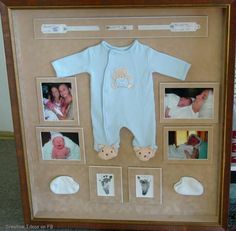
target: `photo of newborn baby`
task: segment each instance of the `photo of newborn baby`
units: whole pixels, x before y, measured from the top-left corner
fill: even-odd
[[[43,160],[81,160],[81,150],[80,146],[79,133],[77,132],[66,132],[50,131],[48,132],[41,132],[41,138],[42,156]]]
[[[70,148],[66,147],[65,145],[65,141],[63,135],[60,133],[56,133],[51,135],[52,145],[53,143],[52,155],[52,159],[67,159],[69,156],[70,152]]]
[[[214,93],[213,88],[165,88],[164,105],[164,118],[173,119],[197,119],[201,118],[204,119],[208,119],[213,118],[214,106]]]
[[[183,160],[200,159],[204,160],[208,159],[208,138],[209,136],[208,131],[192,130],[193,131],[185,130],[178,130],[176,131],[169,131],[168,134],[168,159],[171,160]]]

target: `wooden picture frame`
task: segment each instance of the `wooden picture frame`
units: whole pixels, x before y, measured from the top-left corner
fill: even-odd
[[[59,227],[106,229],[155,230],[227,230],[229,195],[231,140],[231,135],[234,75],[235,37],[235,0],[193,0],[189,1],[179,0],[172,2],[168,0],[154,1],[137,1],[130,3],[122,0],[96,1],[89,0],[75,1],[57,1],[25,0],[18,2],[11,0],[0,0],[0,6],[8,77],[12,107],[17,156],[20,178],[24,219],[25,225]],[[91,98],[100,98],[94,92],[90,93],[94,79],[89,76],[86,68],[70,75],[75,86],[74,93],[78,99],[76,112],[78,120],[56,124],[46,123],[39,117],[40,111],[40,89],[37,85],[44,81],[66,82],[70,79],[56,79],[52,65],[60,58],[79,53],[87,48],[103,43],[109,49],[114,46],[119,50],[127,50],[127,44],[143,44],[151,55],[141,63],[147,62],[150,66],[152,82],[145,83],[139,92],[140,102],[144,99],[143,91],[149,87],[154,90],[153,95],[154,101],[145,101],[145,107],[133,116],[134,122],[140,113],[150,113],[148,105],[153,109],[155,119],[151,127],[156,138],[151,148],[157,153],[152,153],[150,161],[143,161],[139,156],[140,151],[137,139],[133,139],[134,128],[129,127],[130,123],[121,125],[120,140],[112,150],[118,150],[118,156],[109,160],[102,160],[97,154],[99,144],[93,140],[94,130],[94,114],[90,112],[95,104],[91,102]],[[163,99],[165,87],[176,88],[214,88],[214,118],[209,120],[166,120],[163,116]],[[203,164],[175,163],[167,160],[165,154],[168,129],[175,129],[184,126],[185,131],[193,127],[209,133],[216,147],[209,149],[209,161]],[[64,161],[60,162],[40,160],[40,134],[42,127],[46,132],[54,129],[58,131],[84,129],[84,163]],[[155,168],[160,170],[162,196],[160,204],[129,202],[130,187],[128,168],[143,169],[148,173],[141,174],[152,180],[148,171]],[[91,188],[91,183],[97,181],[93,170],[99,167],[101,173],[119,177],[122,190],[115,201],[106,202],[106,198],[99,201],[100,196],[94,195],[94,184]],[[185,61],[186,75],[173,79],[164,65],[152,65],[152,54],[154,49]],[[182,177],[186,176],[195,178],[204,183],[204,193],[199,197],[176,195],[172,187]],[[134,77],[140,74],[138,71],[128,72],[122,66],[112,76],[111,89],[124,91],[125,87],[132,91],[138,86]],[[50,182],[59,176],[69,176],[79,183],[79,192],[72,195],[54,195],[50,190]],[[193,205],[191,210],[187,207],[189,203]],[[78,24],[78,19],[82,19],[82,25]],[[126,98],[121,102],[127,102],[131,98]],[[201,173],[206,171],[205,180]],[[109,40],[105,44],[100,40]],[[90,75],[95,75],[91,68]],[[150,151],[149,146],[142,145]],[[108,150],[104,145],[104,152]],[[63,72],[60,68],[59,75]],[[138,126],[146,124],[142,122]],[[214,146],[212,141],[209,145]]]

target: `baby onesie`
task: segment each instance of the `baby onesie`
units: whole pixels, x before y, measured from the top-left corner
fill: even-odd
[[[132,44],[128,46],[120,47],[113,46],[108,43],[103,41],[97,45],[90,47],[82,51],[57,60],[52,63],[56,73],[57,77],[65,77],[75,75],[84,72],[90,73],[91,105],[91,112],[94,140],[94,149],[99,152],[99,156],[103,159],[110,159],[115,157],[118,151],[120,140],[119,132],[121,128],[126,127],[134,134],[133,144],[137,157],[144,161],[148,160],[153,157],[157,148],[156,141],[156,126],[153,81],[152,73],[157,72],[180,80],[184,80],[191,65],[184,61],[157,51],[148,46],[141,43],[136,39]]]

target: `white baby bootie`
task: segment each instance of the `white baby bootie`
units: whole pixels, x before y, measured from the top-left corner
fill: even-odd
[[[69,176],[60,176],[58,177],[57,177],[51,181],[50,186],[51,191],[56,194],[74,194],[78,192],[80,187],[79,188],[79,184],[76,182],[75,182],[73,178]]]
[[[138,148],[140,147],[134,147],[134,151],[135,151],[137,157],[142,161],[147,161],[155,156],[155,151],[150,147]]]
[[[101,149],[98,154],[99,158],[100,158],[104,160],[109,160],[115,158],[118,154],[118,152],[117,147],[116,149],[114,145],[111,146],[101,145],[99,146]]]
[[[192,196],[198,196],[202,195],[204,190],[203,186],[199,181],[192,177],[181,177],[181,179],[174,185],[174,189],[176,193],[183,195]]]

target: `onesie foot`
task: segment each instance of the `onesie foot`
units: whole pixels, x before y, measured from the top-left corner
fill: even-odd
[[[114,145],[111,146],[101,145],[101,149],[98,154],[99,158],[103,159],[104,160],[109,160],[114,158],[118,155],[118,151],[114,146]]]
[[[137,147],[134,147],[134,151],[135,151],[137,157],[142,161],[147,161],[155,156],[155,152],[152,148],[148,147],[141,148]]]

